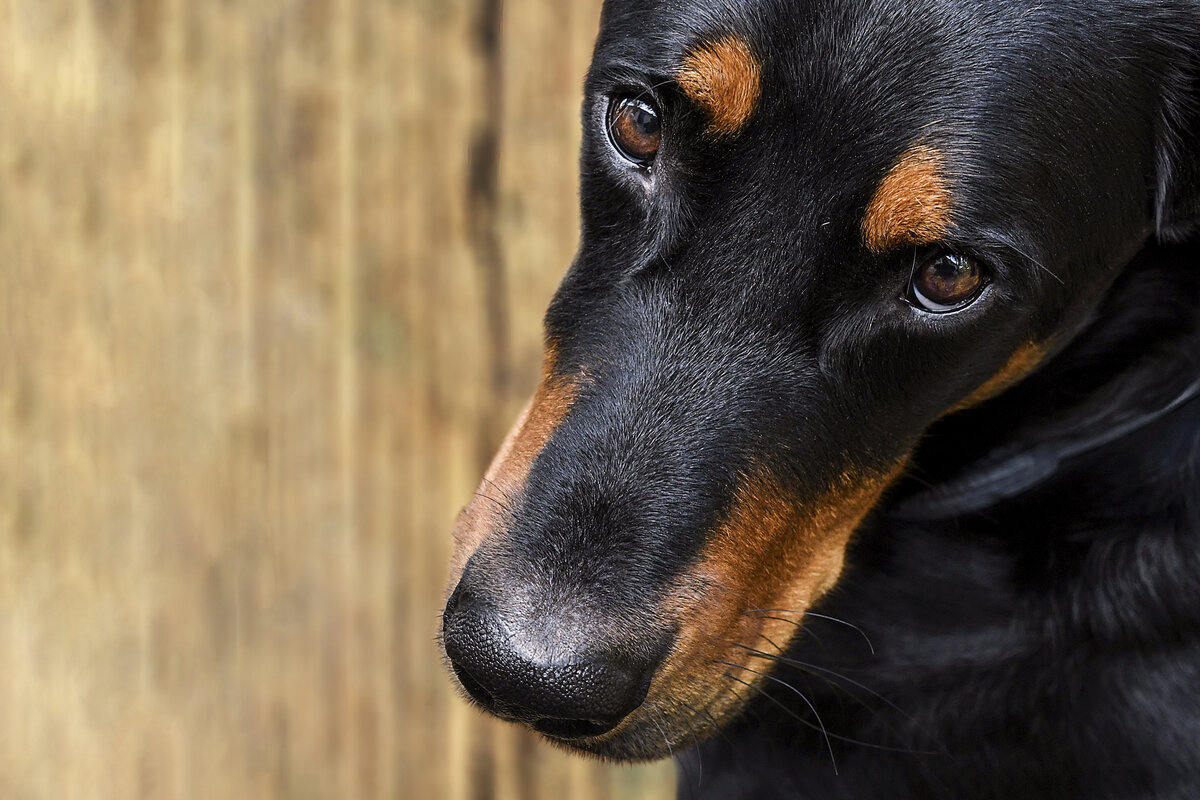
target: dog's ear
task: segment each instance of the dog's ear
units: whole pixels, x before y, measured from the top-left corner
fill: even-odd
[[[1200,55],[1194,54],[1173,76],[1166,86],[1158,143],[1157,164],[1158,182],[1155,215],[1156,230],[1160,239],[1166,241],[1182,241],[1200,230]]]

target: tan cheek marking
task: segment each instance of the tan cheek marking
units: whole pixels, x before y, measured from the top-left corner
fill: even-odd
[[[684,94],[709,116],[709,131],[716,135],[733,135],[746,123],[757,107],[761,91],[761,66],[745,41],[733,36],[727,36],[715,41],[701,45],[686,56],[676,79]]]
[[[454,546],[447,595],[455,588],[468,561],[486,539],[500,527],[505,506],[509,506],[520,494],[535,460],[566,415],[574,401],[578,385],[576,380],[554,375],[555,354],[552,348],[547,351],[541,384],[510,431],[490,465],[474,497],[460,513],[453,534]]]
[[[647,700],[667,709],[676,703],[705,708],[714,718],[733,711],[742,700],[724,689],[744,687],[724,676],[726,672],[756,686],[764,679],[753,672],[720,663],[727,662],[762,672],[769,672],[770,662],[754,657],[745,647],[771,653],[785,647],[797,631],[802,613],[833,586],[840,575],[849,538],[886,489],[902,472],[906,459],[885,475],[870,477],[843,474],[820,502],[806,504],[788,493],[773,476],[763,473],[745,483],[726,522],[720,527],[692,570],[681,580],[664,606],[664,614],[679,625],[677,644],[652,686]],[[753,609],[788,609],[796,613],[746,613]]]
[[[862,234],[865,245],[871,250],[878,253],[900,248],[930,244],[944,237],[949,227],[952,209],[952,197],[943,174],[942,154],[930,146],[918,145],[906,152],[890,170],[878,187],[868,207],[862,223]]]
[[[1002,368],[970,395],[950,410],[957,411],[972,407],[996,396],[1028,375],[1040,364],[1046,353],[1047,347],[1030,341],[1018,348]]]

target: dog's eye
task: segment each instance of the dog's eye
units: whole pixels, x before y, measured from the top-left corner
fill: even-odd
[[[985,284],[985,272],[975,259],[960,254],[940,254],[926,260],[914,273],[909,288],[909,301],[923,309],[935,313],[945,313],[963,308],[977,297]]]
[[[610,138],[614,146],[627,160],[642,166],[648,165],[655,157],[659,149],[661,138],[661,123],[657,111],[650,105],[638,99],[628,97],[612,99],[609,105],[607,122]]]

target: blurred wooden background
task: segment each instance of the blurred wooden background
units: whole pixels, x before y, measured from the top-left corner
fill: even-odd
[[[0,797],[6,800],[172,798],[653,798],[670,796],[671,768],[611,769],[561,755],[510,728],[491,724],[453,696],[434,643],[452,521],[537,376],[541,313],[575,244],[579,90],[598,18],[599,0],[0,0]]]

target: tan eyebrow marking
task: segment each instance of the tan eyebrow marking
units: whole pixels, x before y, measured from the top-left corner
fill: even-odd
[[[745,124],[757,107],[761,91],[761,65],[746,42],[735,36],[729,35],[697,47],[686,55],[676,79],[686,96],[709,115],[709,131],[717,136],[734,134]]]
[[[943,173],[943,156],[938,150],[927,145],[916,145],[903,154],[880,183],[868,207],[862,223],[862,236],[867,247],[874,252],[879,253],[898,248],[930,244],[944,237],[949,227],[952,209],[952,197]]]

